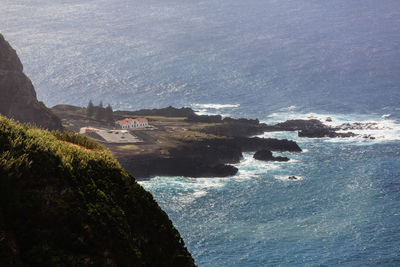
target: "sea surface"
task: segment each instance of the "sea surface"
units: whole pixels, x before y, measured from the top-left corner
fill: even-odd
[[[33,82],[39,99],[49,106],[62,103],[86,106],[89,100],[111,104],[114,109],[133,109],[172,106],[190,106],[200,114],[220,114],[224,116],[259,118],[262,122],[272,123],[294,118],[332,118],[332,126],[348,122],[376,122],[377,128],[357,132],[371,135],[376,139],[351,138],[345,139],[306,139],[297,137],[297,133],[267,133],[262,136],[297,140],[303,153],[279,153],[292,159],[286,163],[267,163],[254,160],[251,153],[245,153],[236,176],[224,178],[155,177],[140,183],[151,192],[178,229],[199,266],[400,266],[400,0],[335,0],[331,1],[265,0],[188,0],[0,0],[0,31],[17,51],[24,65],[24,70]],[[298,176],[299,180],[287,180],[290,175]]]

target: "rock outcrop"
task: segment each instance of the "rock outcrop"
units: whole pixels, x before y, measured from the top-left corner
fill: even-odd
[[[125,155],[118,158],[124,168],[133,173],[138,178],[147,178],[158,175],[163,176],[211,177],[223,177],[235,175],[239,169],[231,165],[226,165],[240,162],[243,156],[242,152],[252,152],[264,149],[275,151],[281,151],[300,152],[301,150],[297,143],[293,141],[285,140],[241,137],[234,137],[230,138],[219,138],[200,141],[187,142],[177,148],[169,150],[167,156],[154,153],[152,154]]]
[[[268,127],[265,123],[260,123],[258,119],[243,119],[245,118],[235,119],[227,117],[222,120],[220,115],[211,116],[207,115],[197,116],[198,115],[190,117],[187,121],[190,122],[211,123],[215,123],[215,125],[205,127],[200,131],[210,134],[227,136],[236,137],[248,137],[264,133],[264,127]]]
[[[334,138],[338,138],[336,137],[344,138],[358,136],[351,132],[338,132],[341,128],[335,128],[324,124],[320,121],[316,119],[304,120],[298,119],[300,120],[290,120],[274,125],[269,125],[264,127],[265,131],[298,131],[298,137],[319,138],[327,137]]]
[[[0,33],[0,113],[8,117],[24,123],[30,123],[40,127],[53,130],[58,129],[58,130],[62,129],[61,121],[41,102],[37,101],[36,93],[31,81],[23,72],[23,67],[19,58],[16,52],[9,44]]]
[[[289,161],[289,158],[285,157],[278,156],[278,157],[273,156],[272,152],[266,149],[262,149],[264,150],[257,151],[254,155],[253,158],[258,159],[256,160],[268,161],[272,161],[285,162]]]

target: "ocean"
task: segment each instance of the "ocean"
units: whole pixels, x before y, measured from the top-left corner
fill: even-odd
[[[273,123],[295,118],[332,118],[332,126],[348,122],[376,122],[377,128],[357,131],[364,134],[371,134],[375,139],[352,138],[344,139],[315,139],[299,138],[296,133],[264,133],[265,137],[296,139],[303,153],[279,153],[292,159],[286,163],[267,163],[254,160],[251,153],[245,153],[236,176],[224,178],[157,177],[139,182],[152,194],[174,223],[199,266],[400,266],[400,2],[396,0],[333,1],[257,0],[242,1],[224,0],[185,1],[181,0],[32,0],[0,0],[0,31],[17,51],[24,65],[25,72],[32,80],[39,99],[50,107],[60,103],[86,106],[88,101],[109,103],[116,109],[130,109],[190,106],[200,114],[218,114],[235,117],[258,118],[263,122]],[[287,180],[290,175],[298,176],[299,180]]]

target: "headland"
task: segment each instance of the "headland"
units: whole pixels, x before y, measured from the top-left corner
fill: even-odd
[[[157,176],[217,177],[234,176],[239,169],[231,165],[239,162],[243,158],[242,152],[255,152],[260,151],[301,152],[301,149],[295,141],[270,138],[261,138],[256,136],[268,131],[298,131],[299,136],[312,138],[321,137],[351,137],[356,135],[350,132],[342,133],[340,128],[331,127],[318,120],[294,120],[272,125],[261,123],[256,119],[246,119],[222,118],[221,116],[197,115],[195,111],[190,108],[178,108],[170,107],[159,109],[152,109],[133,111],[113,111],[113,117],[115,121],[122,120],[128,118],[142,117],[148,120],[149,126],[144,128],[135,128],[122,130],[112,122],[107,123],[87,116],[87,109],[68,105],[57,105],[51,109],[61,120],[65,129],[80,133],[85,126],[96,130],[84,133],[107,147],[115,156],[126,170],[130,172],[137,178],[142,179]],[[132,141],[124,139],[114,142],[100,134],[100,130],[112,136],[120,136],[126,134],[133,137]],[[284,158],[271,156],[268,160],[285,161]]]

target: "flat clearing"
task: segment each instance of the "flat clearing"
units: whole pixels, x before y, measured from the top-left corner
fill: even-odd
[[[79,130],[81,134],[85,134],[89,132],[93,132],[97,134],[105,140],[105,142],[110,143],[120,143],[124,144],[131,143],[138,143],[143,141],[136,136],[132,134],[127,130],[105,129],[101,129],[90,127],[83,127]]]
[[[115,128],[115,124],[111,123],[107,123],[86,117],[84,109],[66,105],[62,105],[52,109],[62,120],[64,127],[68,130],[85,134],[89,137],[99,141],[109,149],[110,149],[117,158],[124,157],[129,157],[137,155],[157,155],[168,156],[170,149],[179,147],[184,143],[188,141],[202,140],[217,137],[212,135],[201,132],[204,128],[215,125],[215,123],[200,123],[186,122],[184,117],[149,116],[143,115],[139,116],[148,119],[150,128],[138,128],[122,130]],[[115,117],[116,120],[136,116],[123,115]]]

